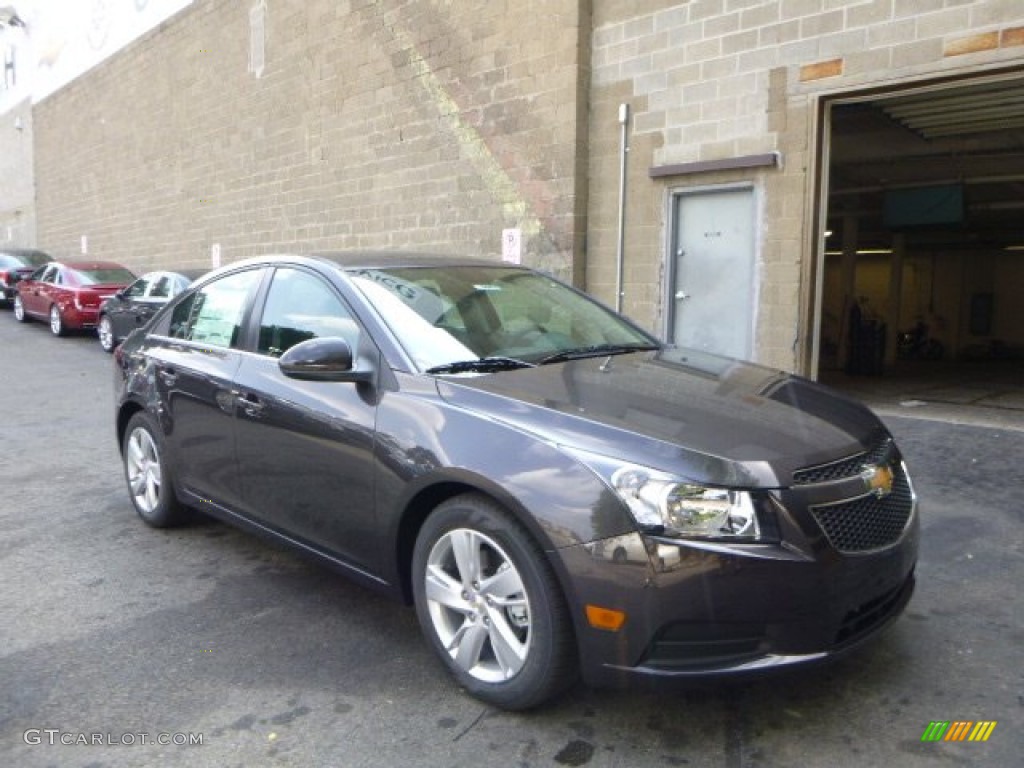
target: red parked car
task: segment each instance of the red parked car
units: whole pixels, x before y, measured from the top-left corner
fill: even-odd
[[[51,262],[41,267],[17,284],[17,294],[14,299],[14,316],[21,322],[26,322],[31,318],[48,321],[53,335],[62,336],[67,330],[94,328],[97,323],[100,305],[135,279],[135,275],[121,264],[103,261],[83,261],[67,263]]]

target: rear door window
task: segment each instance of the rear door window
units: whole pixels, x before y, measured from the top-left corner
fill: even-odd
[[[170,337],[203,343],[212,347],[227,348],[238,346],[247,305],[252,292],[262,274],[262,270],[249,270],[220,278],[188,296],[174,307],[171,317],[169,331]]]

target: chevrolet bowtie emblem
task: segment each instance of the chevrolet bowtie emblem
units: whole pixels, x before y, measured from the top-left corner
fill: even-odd
[[[894,473],[891,467],[875,465],[866,468],[861,474],[866,486],[867,490],[879,498],[883,498],[892,492],[894,480]]]

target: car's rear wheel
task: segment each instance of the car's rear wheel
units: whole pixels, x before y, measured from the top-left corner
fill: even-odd
[[[103,314],[98,322],[97,333],[100,344],[103,350],[109,353],[113,352],[115,346],[115,342],[112,325],[109,316]]]
[[[417,614],[422,628],[432,646],[461,685],[478,698],[504,709],[523,710],[540,704],[570,685],[577,673],[571,622],[565,600],[550,565],[533,539],[509,513],[485,497],[469,494],[451,499],[438,507],[425,522],[415,544],[413,559],[413,585]]]
[[[177,499],[173,487],[171,471],[164,456],[162,437],[149,416],[143,412],[137,412],[130,420],[125,431],[122,453],[126,479],[131,500],[138,514],[148,525],[159,528],[180,524],[187,519],[187,512]]]
[[[51,306],[49,315],[50,323],[50,329],[53,334],[54,335],[59,337],[65,335],[65,326],[59,307],[55,304]]]
[[[13,308],[14,316],[16,320],[23,323],[28,322],[28,318],[25,312],[24,306],[20,294],[14,297],[14,304]]]

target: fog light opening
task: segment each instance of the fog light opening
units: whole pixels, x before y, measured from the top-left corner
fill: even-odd
[[[620,611],[589,604],[586,607],[586,613],[588,621],[593,628],[614,632],[617,632],[624,624],[626,620],[626,614]]]

